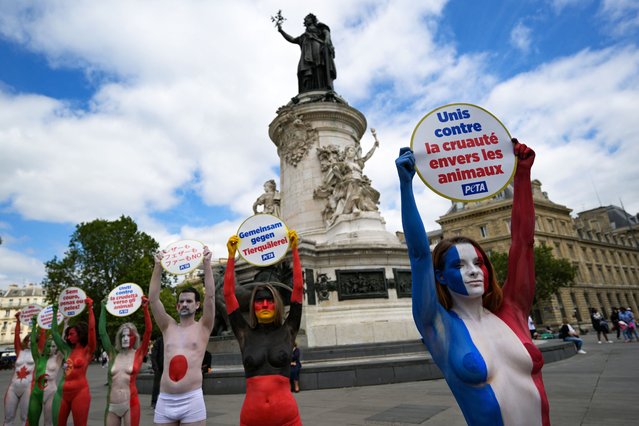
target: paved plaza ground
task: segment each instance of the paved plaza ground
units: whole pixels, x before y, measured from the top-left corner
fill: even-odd
[[[550,403],[551,423],[556,426],[591,425],[630,425],[639,423],[639,343],[622,343],[616,340],[614,344],[597,344],[594,336],[590,334],[584,337],[587,354],[548,364],[543,369],[545,383]],[[295,395],[304,425],[309,426],[350,425],[402,425],[459,426],[465,425],[463,417],[445,382],[440,380],[338,389],[303,391]],[[243,395],[205,395],[208,415],[208,425],[238,425]],[[106,370],[93,363],[88,372],[92,395],[92,401],[89,425],[103,425],[103,416],[106,399]],[[141,425],[152,425],[153,412],[150,406],[150,395],[141,395],[142,414]],[[6,386],[10,377],[10,371],[1,371],[0,382]]]

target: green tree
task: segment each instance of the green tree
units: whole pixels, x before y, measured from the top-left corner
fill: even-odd
[[[130,217],[122,216],[118,219],[113,221],[98,219],[93,221],[79,224],[71,236],[68,249],[61,260],[56,257],[45,263],[46,275],[42,284],[47,292],[47,297],[51,303],[56,302],[61,290],[73,286],[82,288],[88,296],[94,300],[96,320],[100,313],[100,302],[114,288],[122,283],[132,282],[138,284],[148,295],[148,287],[154,263],[153,255],[160,245],[147,234],[139,231],[136,223]],[[120,323],[134,321],[141,334],[144,328],[143,314],[141,309],[133,315],[125,318],[118,318],[107,315],[107,326],[112,338]],[[168,284],[168,279],[164,275],[163,284]]]
[[[561,258],[555,258],[552,253],[552,248],[544,244],[534,247],[535,275],[535,303],[547,300],[554,294],[558,292],[561,287],[569,286],[573,285],[576,274],[576,267],[568,260]],[[489,256],[499,282],[503,283],[507,277],[508,257],[506,253],[493,251]]]

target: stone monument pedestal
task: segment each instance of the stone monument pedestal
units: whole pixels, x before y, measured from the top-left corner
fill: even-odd
[[[385,229],[385,222],[377,208],[380,194],[373,189],[371,181],[363,174],[364,163],[374,154],[378,142],[363,156],[360,142],[367,125],[365,117],[333,92],[319,91],[298,95],[288,105],[281,107],[269,127],[269,136],[276,146],[280,160],[281,217],[289,228],[296,230],[300,237],[299,251],[305,279],[305,296],[302,325],[309,347],[419,340],[419,335],[412,320],[410,270],[406,247],[396,236]],[[239,261],[236,267],[239,283],[254,281],[256,268]],[[389,173],[393,166],[389,161]]]

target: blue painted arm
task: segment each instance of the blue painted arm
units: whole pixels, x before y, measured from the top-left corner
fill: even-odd
[[[413,192],[412,181],[415,174],[415,159],[412,151],[408,148],[401,148],[399,157],[395,160],[400,182],[401,209],[403,228],[408,248],[412,274],[412,286],[413,316],[418,329],[423,337],[426,337],[427,328],[431,327],[440,307],[436,292],[432,260],[428,238],[422,221],[417,208]]]

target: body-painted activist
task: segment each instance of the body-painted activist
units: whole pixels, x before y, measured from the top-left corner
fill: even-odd
[[[160,386],[160,390],[155,409],[154,424],[174,424],[204,425],[206,421],[206,411],[202,389],[203,378],[201,368],[202,362],[214,323],[215,313],[215,286],[211,266],[211,253],[205,245],[203,262],[205,291],[202,316],[198,322],[194,317],[200,306],[200,293],[192,287],[185,288],[178,296],[177,309],[179,316],[179,323],[168,315],[160,299],[160,281],[162,273],[161,259],[164,255],[162,251],[155,255],[155,264],[149,288],[149,302],[155,321],[162,333],[164,345],[164,366]]]
[[[36,315],[31,319],[30,347],[35,366],[34,369],[31,391],[31,395],[29,399],[28,414],[28,424],[33,425],[38,425],[42,412],[44,401],[44,393],[47,383],[46,367],[50,351],[50,342],[46,338],[46,330],[38,327]]]
[[[30,348],[30,339],[28,335],[23,339],[20,338],[20,312],[15,314],[16,320],[16,325],[14,333],[14,345],[16,357],[14,372],[4,397],[4,426],[23,425],[27,420],[28,414],[28,410],[34,367],[34,360]]]
[[[303,281],[301,265],[298,252],[298,237],[295,231],[289,230],[288,236],[290,241],[293,259],[293,289],[288,317],[284,320],[284,305],[278,292],[270,285],[266,283],[256,285],[252,292],[248,322],[243,318],[235,293],[235,285],[234,260],[239,240],[237,236],[230,237],[227,244],[228,252],[228,261],[224,279],[224,295],[231,326],[240,346],[246,379],[246,394],[240,416],[240,425],[245,426],[293,426],[302,424],[296,402],[290,390],[290,364],[294,342],[300,327],[303,296]]]
[[[527,324],[527,317],[533,301],[535,282],[533,251],[535,219],[530,174],[535,155],[531,149],[513,139],[515,156],[519,159],[514,181],[514,194],[511,223],[511,246],[508,258],[508,275],[502,290],[496,282],[492,266],[485,252],[475,241],[464,237],[455,237],[441,241],[435,248],[431,257],[428,239],[415,202],[412,186],[415,169],[415,159],[410,149],[403,147],[396,162],[400,183],[403,227],[408,247],[412,273],[413,314],[416,325],[435,361],[441,370],[469,425],[549,425],[549,408],[541,374],[543,357],[531,340]]]
[[[65,329],[63,339],[58,330],[57,318],[58,306],[53,306],[52,334],[54,341],[64,357],[63,374],[54,397],[52,409],[53,413],[54,425],[66,425],[70,414],[72,414],[74,426],[87,426],[91,395],[86,375],[87,369],[92,360],[96,347],[96,335],[95,320],[93,312],[93,300],[87,297],[85,301],[88,314],[88,323],[80,322]]]
[[[64,360],[62,352],[57,350],[57,347],[51,339],[47,339],[46,331],[41,328],[37,329],[37,320],[32,325],[31,345],[33,357],[36,364],[32,388],[32,392],[29,404],[29,415],[28,419],[30,425],[37,425],[42,415],[44,422],[44,426],[51,426],[54,424],[52,411],[53,401],[57,388],[57,380]],[[36,332],[40,336],[36,347]],[[37,349],[34,352],[34,345]]]
[[[137,376],[140,371],[144,357],[147,354],[151,335],[152,327],[147,298],[142,296],[142,307],[144,312],[145,328],[141,341],[136,326],[130,322],[122,324],[118,329],[115,335],[115,344],[112,345],[107,331],[106,316],[107,311],[106,307],[107,299],[102,299],[101,310],[98,325],[99,334],[102,345],[108,356],[108,384],[107,403],[105,411],[105,426],[118,426],[123,425],[138,426],[140,421],[140,406],[136,382]]]

